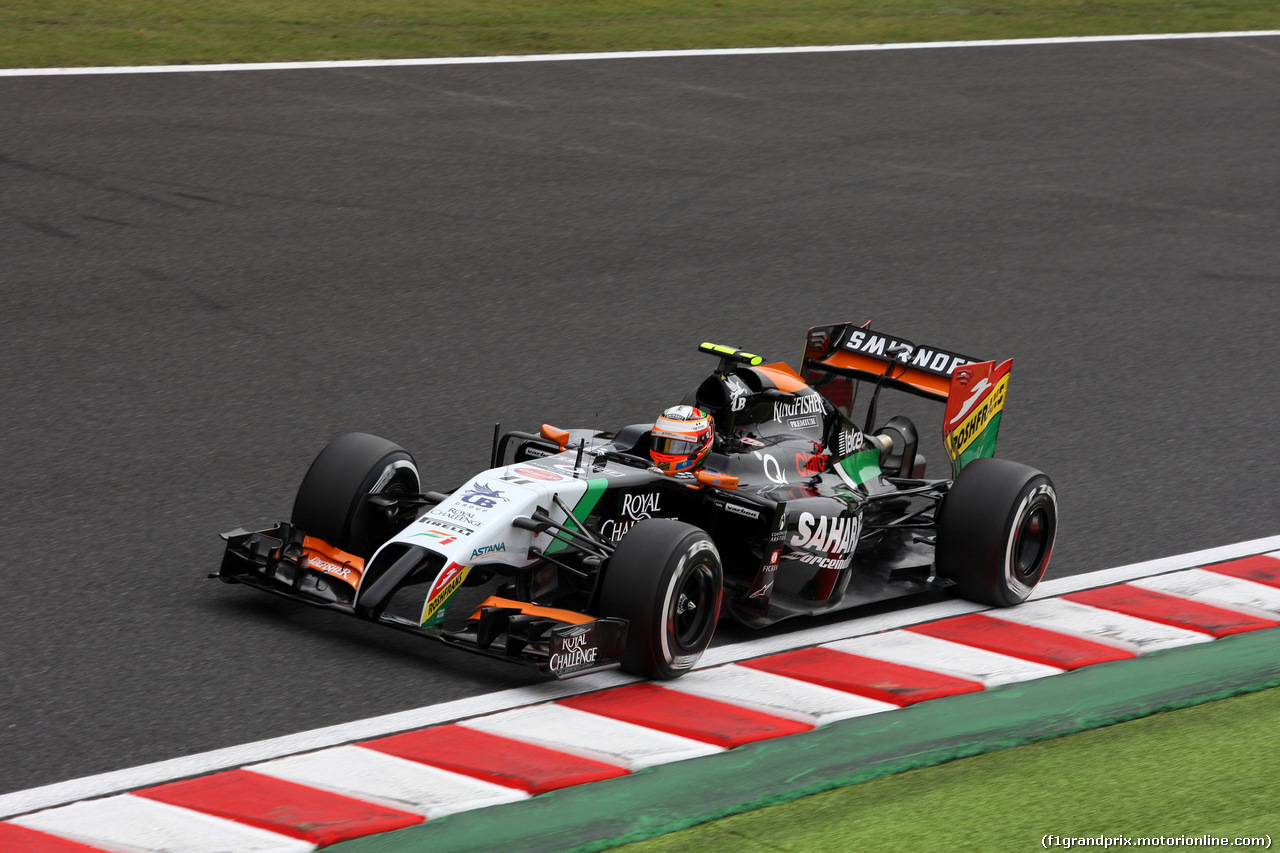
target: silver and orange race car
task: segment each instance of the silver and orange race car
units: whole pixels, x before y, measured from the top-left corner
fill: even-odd
[[[731,347],[701,344],[719,363],[683,400],[712,414],[715,444],[698,470],[671,475],[655,467],[649,453],[651,424],[633,424],[612,432],[543,426],[539,432],[495,432],[489,467],[448,491],[424,491],[413,455],[388,440],[358,432],[337,437],[322,450],[301,482],[289,521],[266,529],[230,531],[218,577],[565,677],[616,666],[647,678],[675,678],[691,669],[707,647],[720,617],[757,627],[939,588],[991,606],[1014,606],[1028,596],[1047,568],[1057,528],[1057,498],[1049,477],[1030,467],[994,457],[1012,362],[984,361],[846,323],[810,329],[799,371]],[[879,421],[881,405],[897,391],[940,402],[947,476],[929,479],[915,424],[902,414]]]

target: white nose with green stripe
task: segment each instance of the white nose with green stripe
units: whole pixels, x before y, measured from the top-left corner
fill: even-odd
[[[607,479],[573,475],[572,452],[530,463],[520,463],[483,472],[470,478],[445,501],[433,508],[390,541],[421,546],[446,557],[447,563],[469,566],[491,563],[524,566],[535,562],[527,555],[531,546],[551,554],[566,547],[549,533],[537,533],[512,526],[515,518],[528,517],[540,509],[554,520],[574,530],[595,507],[606,487]],[[569,520],[554,498],[571,510],[573,517]]]

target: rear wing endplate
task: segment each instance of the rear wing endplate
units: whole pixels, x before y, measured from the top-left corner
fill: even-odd
[[[865,325],[845,324],[810,328],[800,372],[803,379],[848,413],[854,397],[848,383],[831,383],[832,378],[840,376],[902,391],[946,403],[943,427],[943,446],[952,462],[953,476],[973,458],[993,456],[1011,367],[1011,359],[998,365],[934,346],[918,345],[906,339],[878,332]]]
[[[990,361],[960,366],[952,373],[949,397],[944,414],[943,431],[944,449],[951,461],[954,476],[973,459],[994,456],[997,438],[1008,385],[1012,362],[1007,360],[1000,364]]]

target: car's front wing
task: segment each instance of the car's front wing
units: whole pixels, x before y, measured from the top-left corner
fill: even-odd
[[[365,561],[306,534],[292,525],[283,523],[259,530],[238,529],[222,534],[226,546],[220,570],[214,577],[231,584],[238,583],[310,605],[342,612],[490,657],[533,667],[558,679],[617,667],[625,644],[628,624],[623,619],[598,617],[494,596],[485,599],[458,630],[446,630],[440,625],[425,626],[377,606],[364,606],[377,578],[365,578]]]

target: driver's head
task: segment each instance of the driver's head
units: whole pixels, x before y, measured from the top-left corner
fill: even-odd
[[[666,409],[656,421],[651,433],[650,454],[656,467],[667,473],[676,473],[694,470],[701,464],[712,446],[714,438],[714,424],[709,414],[696,406],[680,405]]]

